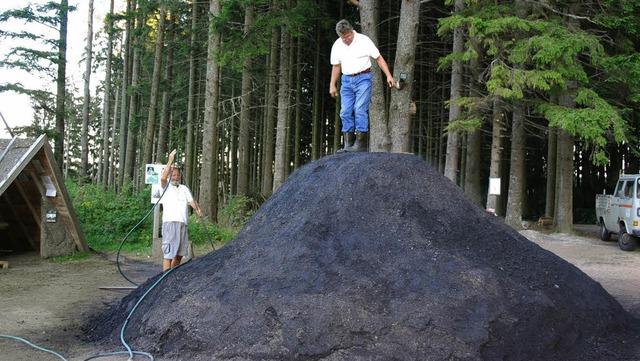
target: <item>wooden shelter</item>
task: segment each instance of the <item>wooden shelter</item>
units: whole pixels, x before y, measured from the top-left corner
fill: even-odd
[[[6,252],[25,251],[38,251],[43,258],[68,255],[78,252],[89,252],[88,246],[66,188],[63,178],[58,169],[50,146],[45,135],[35,139],[24,139],[15,137],[11,139],[0,139],[0,251]]]

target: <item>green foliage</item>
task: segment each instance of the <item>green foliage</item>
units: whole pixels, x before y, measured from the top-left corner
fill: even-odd
[[[488,63],[487,78],[482,80],[486,87],[486,99],[501,98],[511,102],[523,100],[530,104],[537,104],[535,110],[549,120],[549,125],[563,129],[582,140],[587,148],[592,148],[591,159],[595,165],[607,164],[608,160],[606,149],[608,142],[627,142],[625,117],[629,112],[612,105],[620,103],[616,90],[606,88],[601,84],[625,84],[630,91],[626,93],[633,103],[640,101],[640,75],[640,63],[637,54],[610,56],[602,34],[584,26],[570,26],[566,18],[535,9],[523,17],[515,13],[514,7],[466,1],[467,7],[438,22],[438,35],[445,36],[456,30],[462,30],[466,34],[464,48],[440,59],[439,69],[443,69],[454,61]],[[625,0],[612,0],[603,2],[612,10],[606,15],[599,16],[597,21],[609,28],[619,28],[625,24],[634,28],[622,30],[631,33],[640,28],[637,16],[640,12],[640,5],[636,2]],[[575,82],[580,89],[575,99],[576,108],[569,108],[555,104],[548,100],[567,95],[567,82]],[[461,120],[474,118],[467,115],[449,125],[448,131],[456,129],[463,130],[474,122]],[[475,100],[459,104],[472,115],[486,101]],[[618,39],[623,44],[629,40],[623,36]],[[629,49],[634,48],[627,44],[620,47]]]
[[[472,132],[481,127],[483,122],[482,117],[478,115],[476,110],[482,109],[486,107],[485,102],[486,98],[476,97],[459,97],[454,101],[453,99],[445,103],[446,107],[448,107],[454,102],[463,109],[462,113],[458,119],[451,119],[449,125],[445,128],[445,132],[454,132],[458,131],[465,132]]]
[[[188,226],[189,234],[189,238],[192,243],[197,246],[206,245],[212,242],[217,248],[219,245],[223,245],[229,242],[235,236],[237,232],[230,230],[221,228],[221,227],[210,222],[204,218],[200,219],[197,215],[193,214],[190,218]]]
[[[604,149],[610,140],[620,143],[626,140],[626,125],[620,110],[610,104],[603,99],[593,90],[586,88],[580,88],[575,98],[577,108],[570,108],[548,103],[540,103],[537,110],[547,118],[550,126],[560,128],[586,141],[593,149],[592,162],[597,165],[604,165],[608,162]]]
[[[601,0],[600,5],[607,11],[601,11],[596,14],[594,18],[594,22],[608,29],[615,29],[625,33],[629,36],[637,36],[640,32],[640,3],[636,0]],[[624,40],[619,37],[616,45],[633,46],[631,42],[625,41],[621,43],[619,40]],[[625,48],[629,51],[636,51],[632,48]]]
[[[554,70],[524,70],[519,68],[509,67],[506,63],[497,62],[491,69],[490,78],[486,83],[486,87],[490,94],[509,100],[515,100],[524,99],[526,90],[534,90],[549,91],[555,88],[565,88],[565,78],[558,72]]]
[[[57,83],[57,69],[60,64],[60,39],[56,36],[52,36],[50,30],[54,29],[58,30],[67,13],[75,10],[75,6],[68,6],[67,2],[58,2],[50,1],[41,5],[29,5],[23,8],[13,9],[0,13],[0,40],[9,39],[17,39],[25,46],[14,46],[4,59],[0,59],[0,69],[19,70],[32,77],[47,78],[53,83]],[[39,118],[45,120],[55,113],[55,106],[51,105],[55,96],[48,90],[27,88],[19,82],[0,84],[0,92],[11,91],[29,96],[36,112],[43,112],[34,116],[34,121]],[[36,132],[40,124],[34,124],[32,128],[23,129],[24,133]],[[56,139],[62,136],[56,132],[47,131],[48,135]],[[41,125],[47,130],[46,124]],[[21,23],[17,26],[16,22]]]
[[[241,71],[244,58],[253,58],[270,53],[271,37],[274,30],[281,28],[294,37],[303,36],[310,17],[318,16],[319,10],[316,3],[308,0],[296,2],[295,6],[291,7],[284,3],[274,9],[270,1],[262,0],[234,0],[223,2],[220,16],[212,19],[212,27],[218,31],[224,39],[219,48],[216,56],[221,66],[229,66],[237,71]],[[247,6],[252,6],[259,15],[254,17],[254,21],[247,30],[244,26],[244,14]]]
[[[22,20],[26,23],[34,23],[49,26],[55,28],[60,24],[60,13],[63,11],[71,12],[76,10],[76,6],[67,6],[65,10],[62,3],[53,1],[50,1],[44,4],[30,4],[23,8],[10,9],[0,14],[0,22],[5,22],[9,20],[16,19]],[[25,37],[27,33],[22,33]]]
[[[607,73],[607,77],[606,81],[611,84],[618,84],[616,95],[622,95],[637,106],[640,105],[640,53],[633,53],[631,54],[622,54],[609,57],[603,60],[603,67]],[[627,88],[623,90],[619,88],[621,85]]]
[[[478,129],[482,126],[482,118],[468,118],[466,119],[453,121],[449,123],[449,125],[445,128],[446,132],[454,132],[458,131],[465,132],[472,132]]]
[[[508,59],[513,63],[523,67],[530,67],[537,70],[555,71],[567,79],[576,80],[584,84],[589,82],[584,63],[585,58],[589,59],[592,64],[599,64],[604,55],[604,49],[597,37],[582,31],[570,31],[565,24],[556,24],[552,22],[547,22],[548,26],[544,32],[530,36],[516,43]]]
[[[28,31],[23,26],[17,31],[13,31],[0,29],[0,37],[27,40],[35,46],[30,48],[24,47],[14,47],[1,64],[3,67],[18,68],[30,72],[36,71],[44,73],[50,73],[49,66],[58,63],[58,53],[59,39],[46,36],[46,30],[51,28],[56,29],[60,26],[62,11],[69,12],[76,10],[75,6],[68,6],[67,9],[62,8],[62,4],[51,1],[41,5],[29,5],[23,8],[13,9],[8,10],[0,14],[0,24],[6,23],[10,21],[18,21],[28,25]],[[44,51],[40,48],[41,44],[47,45]]]
[[[238,230],[246,224],[253,215],[257,209],[257,203],[251,198],[239,195],[231,195],[228,199],[225,205],[221,207],[219,214],[219,222],[227,228]]]
[[[116,250],[125,237],[142,219],[149,211],[151,207],[150,198],[150,189],[148,185],[142,192],[130,194],[131,185],[127,185],[120,195],[111,190],[106,191],[101,187],[89,184],[79,186],[74,182],[67,182],[67,186],[83,230],[90,246],[97,250]],[[153,218],[151,214],[127,239],[122,249],[133,251],[151,247],[152,238]]]
[[[141,192],[132,192],[131,184],[126,185],[120,195],[112,190],[105,191],[102,187],[91,184],[78,185],[75,181],[66,183],[80,222],[88,242],[92,249],[115,251],[126,238],[121,250],[129,252],[135,252],[148,253],[152,245],[153,223],[152,205],[150,201],[150,186],[145,187]],[[190,217],[188,227],[190,240],[196,245],[205,245],[210,243],[209,238],[217,247],[230,241],[253,213],[251,199],[243,197],[231,197],[231,202],[220,211],[233,227],[226,227],[214,224],[197,216],[194,212]],[[138,226],[127,238],[127,234]]]

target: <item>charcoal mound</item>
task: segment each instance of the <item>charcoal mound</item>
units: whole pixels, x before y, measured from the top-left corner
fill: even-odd
[[[130,317],[124,336],[132,348],[152,352],[163,359],[200,360],[637,360],[638,320],[630,315],[598,284],[574,266],[533,243],[467,199],[460,189],[417,156],[404,154],[360,153],[328,156],[296,171],[254,216],[232,242],[216,252],[194,260],[172,271],[152,289]],[[136,302],[159,277],[155,277],[87,326],[92,339],[118,344],[121,327]]]

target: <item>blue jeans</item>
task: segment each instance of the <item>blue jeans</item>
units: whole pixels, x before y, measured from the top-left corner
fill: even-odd
[[[352,76],[342,74],[340,91],[341,99],[341,108],[340,115],[342,122],[342,132],[354,132],[354,129],[360,132],[368,132],[369,126],[369,119],[368,112],[371,99],[373,72]]]

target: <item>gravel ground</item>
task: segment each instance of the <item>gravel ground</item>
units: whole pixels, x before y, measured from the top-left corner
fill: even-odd
[[[527,230],[521,232],[524,236],[546,249],[556,254],[579,268],[593,279],[601,284],[623,307],[637,318],[640,318],[640,250],[629,252],[621,251],[614,236],[612,242],[603,242],[598,237],[598,227],[594,225],[575,225],[576,235],[560,234],[549,234],[547,229]]]

